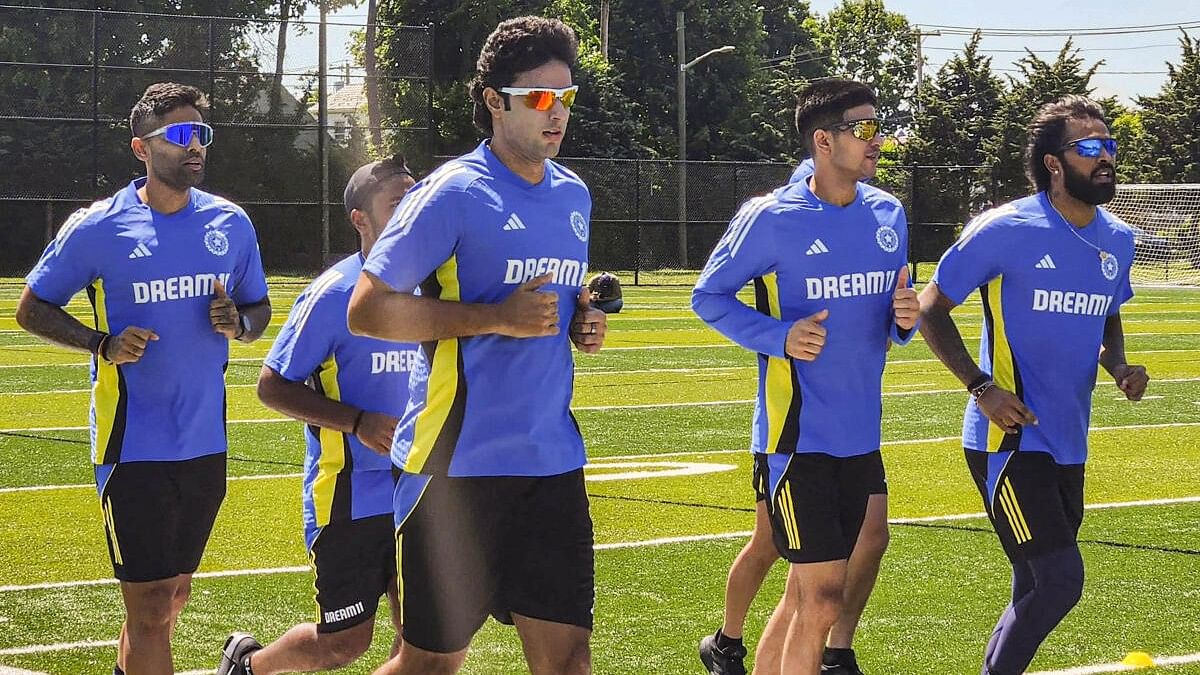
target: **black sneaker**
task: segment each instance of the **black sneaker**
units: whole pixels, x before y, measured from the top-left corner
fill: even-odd
[[[834,650],[826,648],[823,655],[821,671],[822,675],[864,675],[863,671],[858,667],[853,649],[842,649]]]
[[[747,653],[745,647],[741,644],[722,650],[718,648],[715,635],[707,635],[699,642],[699,653],[700,659],[710,675],[746,675],[746,670],[743,661]]]
[[[227,639],[224,644],[220,663],[216,671],[216,675],[248,675],[243,665],[246,657],[254,652],[262,649],[262,645],[250,634],[241,632],[234,632]]]

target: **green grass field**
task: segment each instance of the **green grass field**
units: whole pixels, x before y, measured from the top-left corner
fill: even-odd
[[[689,312],[687,287],[628,287],[624,312],[611,317],[607,350],[595,357],[578,356],[575,404],[593,464],[589,486],[598,544],[595,667],[597,673],[700,673],[695,642],[720,624],[724,575],[753,523],[748,441],[754,382],[753,357],[705,327]],[[1089,575],[1083,601],[1044,645],[1033,671],[1112,672],[1064,669],[1118,661],[1135,649],[1168,658],[1200,653],[1200,290],[1143,289],[1123,313],[1131,362],[1146,364],[1153,378],[1145,402],[1127,403],[1105,375],[1096,389],[1087,491],[1089,511],[1080,537]],[[20,282],[9,280],[0,285],[0,507],[5,524],[0,542],[0,674],[8,668],[70,674],[111,672],[122,609],[109,567],[87,454],[87,357],[47,345],[18,330],[12,317]],[[892,352],[885,376],[883,435],[891,495],[892,543],[857,640],[860,661],[871,675],[927,673],[973,675],[1008,590],[1008,566],[986,520],[968,475],[957,438],[966,395],[920,340]],[[175,640],[176,665],[182,671],[213,669],[224,636],[233,629],[250,630],[266,642],[313,613],[312,582],[301,538],[299,472],[304,449],[299,426],[260,406],[251,388],[270,340],[302,284],[296,279],[275,279],[276,326],[257,345],[234,345],[228,373],[231,486]],[[465,673],[525,672],[514,631],[489,621],[475,641]],[[753,645],[782,589],[783,565],[776,565],[748,619],[747,640]],[[975,300],[955,313],[971,343],[980,335],[979,304]],[[388,640],[382,627],[374,648],[349,673],[366,673],[384,660]],[[1200,674],[1194,661],[1163,672]],[[91,311],[78,299],[68,310],[88,318]]]

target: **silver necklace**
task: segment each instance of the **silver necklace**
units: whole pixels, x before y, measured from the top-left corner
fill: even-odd
[[[1087,240],[1078,232],[1076,227],[1069,221],[1065,217],[1053,202],[1048,193],[1047,196],[1047,201],[1069,230],[1078,240],[1098,252],[1101,261],[1106,260],[1111,254],[1104,250],[1099,246]],[[1099,227],[1096,234],[1099,236]]]

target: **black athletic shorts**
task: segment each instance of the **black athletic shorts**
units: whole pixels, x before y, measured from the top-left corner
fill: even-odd
[[[398,586],[405,641],[429,652],[450,653],[466,648],[489,614],[508,624],[513,614],[591,629],[593,624],[594,590],[593,528],[581,469],[548,477],[438,477],[401,473],[395,492]]]
[[[767,502],[774,543],[780,556],[792,563],[812,563],[848,559],[857,541],[865,516],[870,495],[887,493],[886,479],[880,451],[843,459],[822,453],[777,453],[766,455],[769,492],[772,498]]]
[[[379,601],[396,575],[395,538],[392,515],[385,514],[356,520],[334,522],[320,528],[309,552],[316,575],[315,585],[318,610],[317,630],[321,633],[333,633],[358,625],[374,617]]]
[[[755,493],[755,502],[760,502],[767,501],[769,496],[769,469],[767,459],[768,455],[764,453],[760,453],[754,452],[753,457],[752,480],[752,487]]]
[[[1013,563],[1063,548],[1075,546],[1083,517],[1084,464],[1058,465],[1049,453],[1030,451],[983,452],[967,449],[965,453],[967,463],[984,503],[987,512],[1007,556]]]
[[[126,462],[95,467],[110,556],[116,579],[128,582],[149,582],[195,572],[198,566],[226,491],[226,454],[220,453],[182,461],[160,461]]]

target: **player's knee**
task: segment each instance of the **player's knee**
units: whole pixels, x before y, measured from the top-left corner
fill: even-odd
[[[155,632],[169,627],[177,615],[176,604],[177,593],[179,592],[177,584],[165,582],[128,585],[124,592],[128,629],[133,632]]]
[[[804,589],[800,595],[800,604],[798,612],[818,623],[832,625],[840,615],[844,602],[844,589],[842,584],[821,584],[821,585]]]
[[[562,649],[557,651],[556,658],[549,659],[538,667],[531,665],[531,671],[537,675],[543,674],[586,675],[591,672],[591,662],[590,645],[588,640],[577,640],[568,645],[564,645]]]
[[[321,634],[321,652],[323,656],[322,669],[327,670],[344,667],[354,662],[370,648],[373,632],[373,622],[367,622],[335,633]]]
[[[1041,611],[1050,616],[1063,617],[1081,600],[1085,575],[1082,557],[1076,548],[1068,548],[1048,554],[1033,561],[1037,585],[1038,603]]]

